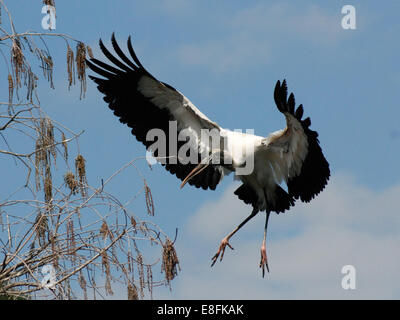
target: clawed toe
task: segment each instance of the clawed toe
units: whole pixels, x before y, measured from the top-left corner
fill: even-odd
[[[220,257],[220,261],[222,261],[225,251],[227,245],[230,249],[234,250],[234,249],[229,243],[229,238],[224,238],[221,242],[220,246],[217,252],[213,257],[211,266],[215,266],[214,265],[218,259],[219,255]]]
[[[269,273],[269,269],[268,262],[267,258],[266,249],[267,248],[263,247],[261,249],[261,259],[259,267],[262,269],[262,275],[264,278],[265,274],[265,268],[266,268],[268,273]]]

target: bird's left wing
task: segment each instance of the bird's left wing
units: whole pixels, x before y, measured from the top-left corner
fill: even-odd
[[[98,90],[104,94],[104,100],[119,118],[120,122],[124,123],[130,128],[133,135],[148,148],[155,143],[146,138],[149,131],[153,129],[158,129],[165,133],[167,147],[162,157],[158,158],[168,171],[183,180],[187,177],[201,160],[202,147],[200,138],[202,129],[213,130],[218,134],[221,128],[214,122],[209,119],[198,109],[181,93],[169,85],[159,81],[148,72],[141,64],[134,51],[129,37],[127,45],[130,54],[133,61],[126,56],[118,45],[113,34],[112,39],[112,45],[119,59],[112,55],[100,40],[99,45],[104,54],[114,66],[105,63],[93,58],[86,64],[95,72],[104,78],[89,76],[98,86]],[[216,165],[209,165],[206,169],[189,180],[189,184],[206,189],[214,189],[223,176],[224,167]],[[193,152],[196,161],[182,162],[176,153],[187,142],[187,152]],[[184,130],[189,141],[178,141],[179,134]],[[173,148],[168,144],[172,140],[178,144]],[[174,120],[175,126],[170,124]],[[171,129],[176,131],[171,133]]]
[[[288,193],[296,199],[300,198],[304,202],[309,202],[324,189],[330,176],[329,164],[325,158],[319,144],[318,133],[310,129],[311,122],[310,117],[302,120],[303,112],[303,106],[301,105],[295,108],[295,99],[292,92],[287,99],[287,87],[285,79],[282,84],[278,80],[274,92],[274,99],[279,111],[285,115],[287,125],[285,129],[271,134],[267,139],[267,145],[269,153],[270,164],[278,182],[285,180],[288,187]]]

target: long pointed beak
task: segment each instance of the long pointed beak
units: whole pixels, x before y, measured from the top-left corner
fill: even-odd
[[[209,163],[204,164],[202,163],[201,163],[195,167],[187,176],[183,181],[180,187],[182,189],[187,182],[195,176],[202,172],[204,170],[209,166]]]

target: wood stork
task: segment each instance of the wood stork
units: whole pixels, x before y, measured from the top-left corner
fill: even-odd
[[[221,241],[218,251],[212,258],[212,267],[218,259],[222,261],[226,246],[233,249],[229,242],[230,238],[245,224],[259,212],[266,211],[266,217],[261,252],[260,268],[264,277],[265,267],[269,273],[266,249],[266,241],[268,221],[271,212],[281,213],[292,207],[298,198],[303,202],[309,202],[325,188],[330,176],[330,170],[319,144],[318,133],[310,129],[311,122],[309,118],[302,119],[304,106],[295,107],[295,99],[292,92],[288,98],[286,81],[277,81],[274,92],[274,99],[278,109],[286,118],[286,128],[272,133],[265,137],[232,131],[221,127],[207,117],[181,93],[169,85],[159,81],[145,69],[135,54],[129,37],[126,45],[132,59],[128,58],[118,45],[113,34],[111,42],[117,57],[111,53],[100,40],[99,45],[103,53],[114,66],[93,58],[86,64],[102,78],[89,76],[98,86],[98,90],[104,94],[104,100],[120,121],[130,127],[133,135],[148,148],[154,143],[147,138],[148,131],[156,128],[162,130],[167,136],[167,141],[171,142],[170,137],[174,133],[178,149],[188,141],[176,140],[177,134],[186,130],[190,138],[194,139],[188,148],[195,153],[197,162],[182,162],[171,147],[167,147],[164,168],[183,181],[181,187],[187,183],[198,188],[214,190],[225,175],[234,172],[235,178],[243,183],[234,193],[243,201],[253,207],[251,214]],[[224,143],[209,145],[205,145],[200,141],[201,130],[214,130]],[[237,174],[250,158],[253,163],[252,170],[246,174]],[[242,149],[251,145],[250,152],[234,152],[234,148],[238,146]],[[175,132],[171,133],[170,121],[176,121]],[[287,192],[280,186],[282,182],[286,183]]]

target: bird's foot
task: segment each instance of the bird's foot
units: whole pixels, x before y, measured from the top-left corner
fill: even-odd
[[[222,261],[224,254],[226,246],[233,250],[235,249],[229,244],[229,239],[228,237],[224,237],[226,238],[222,239],[220,246],[217,252],[213,257],[212,260],[212,265],[210,266],[213,266],[218,259],[219,255],[220,257],[220,261]]]
[[[264,245],[262,245],[261,250],[261,259],[259,267],[262,269],[262,275],[264,278],[265,274],[265,269],[266,267],[268,274],[269,272],[269,268],[268,263],[266,250],[266,246]]]

